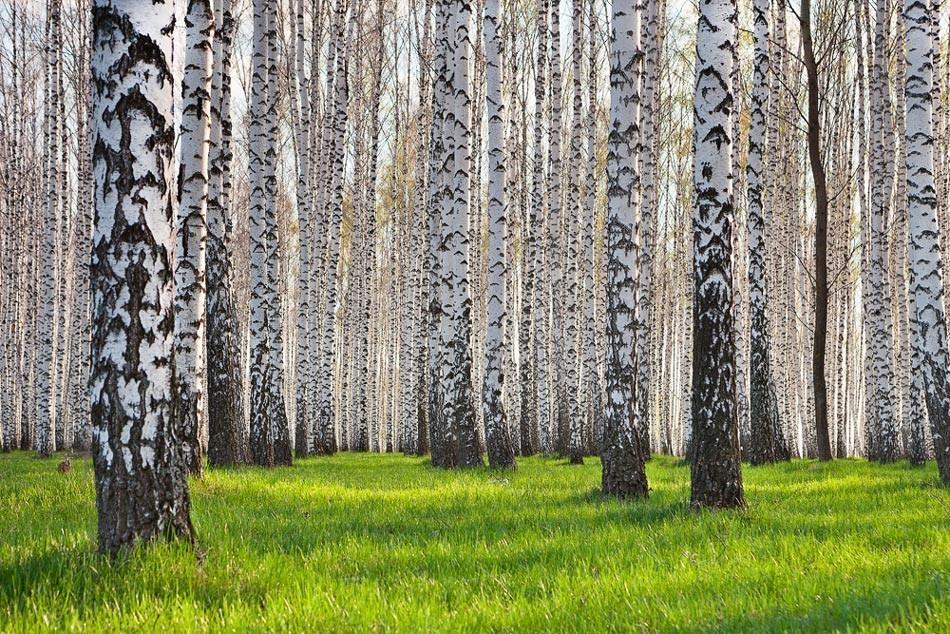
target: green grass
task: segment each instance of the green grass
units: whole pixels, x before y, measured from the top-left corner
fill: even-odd
[[[647,468],[653,492],[649,500],[622,504],[599,496],[599,461],[575,468],[550,459],[523,459],[515,475],[480,470],[462,473],[433,470],[424,459],[374,455],[347,455],[302,461],[290,469],[210,471],[203,481],[192,481],[193,517],[200,539],[199,556],[182,544],[161,543],[113,561],[95,554],[95,513],[91,461],[75,461],[72,473],[58,474],[56,463],[18,454],[0,456],[0,633],[37,630],[156,631],[688,631],[912,630],[950,632],[950,492],[937,486],[936,470],[841,460],[828,465],[807,461],[744,470],[749,511],[698,513],[687,509],[689,470],[673,458],[654,458]]]

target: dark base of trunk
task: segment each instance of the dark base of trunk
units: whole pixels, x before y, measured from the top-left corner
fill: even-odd
[[[433,420],[430,430],[431,434],[431,463],[434,467],[450,469],[456,467],[456,461],[457,453],[452,443],[443,428],[443,422],[438,420]]]
[[[602,457],[602,493],[622,499],[646,498],[650,492],[641,453],[637,447],[626,447],[605,437],[605,447]]]
[[[317,456],[333,456],[337,451],[336,443],[334,442],[332,438],[321,438],[315,442],[312,455]]]
[[[456,464],[458,468],[472,468],[484,466],[482,458],[482,450],[476,428],[476,419],[473,404],[469,401],[461,414],[455,422],[455,436],[458,440]]]
[[[297,420],[295,425],[294,454],[296,458],[305,458],[310,454],[309,447],[309,440],[307,436],[307,420],[305,405],[298,405],[297,416]]]
[[[706,465],[700,456],[696,456],[692,470],[691,494],[690,507],[697,509],[703,508],[712,509],[745,508],[746,504],[744,497],[741,475],[739,471],[738,465],[733,466],[728,464]]]
[[[329,456],[335,454],[338,449],[336,438],[333,427],[333,423],[329,412],[325,411],[317,415],[317,420],[313,433],[313,445],[311,455],[318,456]]]
[[[147,519],[143,509],[119,511],[114,509],[113,516],[137,515],[138,522],[131,524],[126,523],[118,524],[103,518],[100,511],[98,547],[100,553],[109,555],[114,558],[124,551],[129,550],[139,542],[151,542],[160,538],[183,541],[193,546],[196,539],[194,528],[191,523],[187,506],[175,514],[164,511],[153,513]]]
[[[513,451],[493,453],[490,446],[489,448],[488,454],[489,458],[489,465],[492,469],[501,470],[515,470],[517,467],[515,456]]]
[[[779,442],[774,437],[764,438],[757,437],[757,433],[753,432],[749,447],[746,454],[750,464],[758,466],[782,462],[790,460],[790,456],[787,450],[778,446]]]
[[[649,461],[652,457],[652,445],[648,426],[646,422],[647,418],[643,418],[639,428],[641,453],[644,461]]]
[[[613,464],[608,466],[606,462],[602,477],[602,493],[621,499],[635,499],[648,497],[649,489],[645,473],[642,468],[631,465],[621,469],[620,465]]]
[[[261,444],[252,443],[249,451],[250,464],[263,467],[271,467],[275,466],[273,451],[272,447]]]
[[[201,476],[203,465],[203,453],[199,435],[199,423],[198,396],[189,392],[179,392],[175,401],[177,432],[180,443],[182,461],[188,474]]]
[[[514,449],[510,433],[503,419],[501,423],[503,429],[496,432],[490,432],[486,440],[489,466],[494,469],[512,469],[516,468],[516,461]]]
[[[522,422],[520,432],[520,455],[527,457],[537,454],[537,435],[536,422],[532,421],[531,415],[526,416],[524,408],[522,411]]]
[[[476,446],[472,449],[461,451],[460,452],[456,467],[462,469],[482,467],[484,464],[481,453],[476,442]]]
[[[208,467],[234,466],[246,463],[247,459],[243,450],[240,436],[236,426],[229,423],[225,429],[217,429],[209,424],[210,430],[208,452]]]
[[[139,464],[129,472],[116,455],[110,464],[98,454],[94,456],[99,552],[114,556],[140,542],[148,542],[160,538],[181,539],[193,545],[196,535],[190,518],[190,501],[185,470],[180,465],[180,455],[158,453],[151,467],[144,468]]]
[[[276,464],[287,466],[291,465],[293,461],[293,451],[288,424],[283,409],[283,403],[281,403],[281,412],[280,419],[277,424],[277,428],[274,433],[274,460]]]

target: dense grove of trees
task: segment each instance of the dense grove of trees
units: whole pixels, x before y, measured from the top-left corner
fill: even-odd
[[[281,465],[300,457],[350,450],[428,454],[439,467],[515,467],[518,455],[601,456],[604,493],[624,498],[648,495],[644,463],[654,451],[686,456],[692,467],[692,504],[704,507],[744,506],[740,460],[760,464],[797,457],[937,460],[942,479],[950,482],[950,380],[943,282],[950,183],[950,58],[946,9],[936,0],[708,0],[692,3],[579,0],[184,0],[156,5],[128,0],[0,0],[0,422],[2,449],[94,452],[101,547],[108,551],[161,532],[192,536],[186,476],[208,465]]]

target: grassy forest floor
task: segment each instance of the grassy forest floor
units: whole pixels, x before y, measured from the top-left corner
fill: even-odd
[[[392,455],[349,454],[304,460],[287,469],[209,471],[203,480],[192,480],[193,517],[200,541],[198,557],[183,544],[160,544],[113,561],[95,554],[95,510],[91,460],[74,460],[71,474],[57,473],[57,460],[41,461],[21,453],[0,456],[0,633],[36,630],[153,631],[445,631],[818,630],[912,630],[950,632],[950,491],[937,486],[936,467],[882,466],[852,460],[821,464],[811,461],[744,469],[748,512],[696,513],[687,509],[689,469],[674,458],[656,457],[647,466],[652,490],[650,500],[619,504],[598,494],[600,464],[595,458],[576,468],[554,459],[523,459],[516,474],[500,474],[482,470],[460,473],[432,470],[426,460]]]

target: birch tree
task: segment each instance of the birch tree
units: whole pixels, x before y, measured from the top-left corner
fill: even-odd
[[[470,0],[452,0],[448,53],[453,66],[450,87],[451,93],[450,112],[446,122],[446,145],[451,157],[452,179],[445,179],[451,194],[443,197],[443,210],[441,222],[440,263],[440,297],[442,308],[440,331],[441,362],[440,375],[444,397],[442,415],[453,430],[454,466],[465,468],[481,465],[482,461],[477,435],[472,383],[471,324],[468,317],[471,310],[471,296],[469,290],[468,244],[467,222],[470,204],[469,177],[471,167],[470,92],[470,65],[473,48],[470,37],[472,5]]]
[[[45,140],[43,177],[45,188],[45,202],[41,228],[42,246],[40,253],[42,263],[39,273],[38,313],[36,318],[38,329],[36,373],[36,444],[39,457],[49,457],[56,450],[57,430],[57,408],[55,372],[57,360],[55,353],[57,332],[56,326],[57,310],[56,292],[57,280],[57,225],[61,218],[61,182],[59,178],[61,130],[60,104],[63,99],[61,81],[61,46],[57,45],[60,40],[62,7],[60,0],[48,0],[46,27],[46,81],[45,85],[44,134]]]
[[[185,16],[186,49],[182,82],[182,110],[179,141],[181,150],[177,221],[177,248],[175,264],[175,317],[176,373],[175,390],[176,417],[186,467],[193,473],[201,473],[203,460],[200,433],[203,401],[204,353],[206,299],[205,290],[207,226],[208,160],[210,133],[210,92],[212,43],[215,26],[213,9],[209,0],[188,0]]]
[[[171,67],[173,43],[174,3],[147,6],[127,0],[95,0],[93,7],[93,44],[95,216],[91,272],[93,328],[90,388],[99,542],[99,550],[115,555],[121,548],[169,534],[193,540],[186,472],[173,415],[174,322],[173,315],[174,290],[172,265],[174,248],[172,184],[174,177],[174,80]]]
[[[924,0],[905,0],[904,19],[907,31],[906,106],[906,139],[907,193],[910,241],[910,282],[913,298],[912,323],[928,415],[930,420],[936,458],[941,479],[950,485],[950,376],[948,372],[946,321],[939,223],[937,217],[937,193],[934,175],[934,152],[933,86],[934,82],[933,41],[928,29],[932,23],[931,6]]]
[[[765,119],[768,100],[769,38],[769,0],[756,0],[753,5],[755,52],[747,172],[748,194],[748,217],[750,332],[751,351],[750,358],[750,395],[751,443],[749,449],[749,459],[755,465],[789,458],[781,426],[769,352],[768,298],[766,266],[766,244],[763,202],[762,166],[767,132]]]
[[[640,185],[640,208],[641,212],[640,233],[640,259],[638,271],[637,296],[638,309],[636,342],[638,363],[636,369],[639,393],[644,396],[638,403],[640,410],[642,444],[647,458],[650,454],[650,429],[653,423],[650,419],[651,365],[652,351],[648,349],[652,325],[651,319],[655,228],[656,216],[654,147],[656,131],[655,118],[655,105],[657,88],[656,71],[658,61],[658,1],[643,2],[641,21],[642,35],[641,41],[642,93],[640,102],[641,136],[639,141]]]
[[[245,440],[244,380],[239,349],[238,316],[235,297],[232,249],[234,242],[234,207],[231,199],[232,185],[231,57],[236,24],[231,0],[221,0],[215,4],[215,38],[213,44],[213,68],[211,90],[211,118],[207,222],[207,249],[206,256],[207,290],[206,296],[208,396],[208,462],[213,466],[237,464],[245,461]]]
[[[487,69],[487,87],[489,196],[487,209],[489,226],[486,334],[485,347],[485,373],[483,393],[483,404],[489,464],[495,468],[515,468],[515,456],[502,396],[504,374],[503,369],[506,310],[506,296],[505,287],[507,275],[506,244],[508,237],[506,214],[507,210],[504,134],[504,109],[502,89],[502,36],[499,26],[500,0],[486,0],[483,32]]]
[[[731,156],[733,149],[731,118],[735,104],[734,67],[736,63],[737,7],[735,0],[710,0],[700,5],[696,46],[696,79],[694,111],[693,228],[694,271],[692,413],[691,501],[693,507],[725,508],[745,506],[740,468],[735,393],[735,360],[733,288],[732,280],[733,178]]]
[[[603,243],[595,236],[595,224],[597,213],[597,192],[601,171],[598,155],[598,118],[600,110],[598,100],[599,80],[599,58],[598,51],[601,44],[596,0],[590,0],[588,16],[588,108],[586,125],[587,141],[586,200],[583,219],[584,227],[583,276],[584,312],[583,361],[584,383],[580,391],[586,394],[586,427],[591,435],[591,447],[599,449],[602,436],[603,410],[603,387],[599,372],[599,355],[598,294],[598,277],[595,273],[595,260],[599,255],[596,245]]]
[[[306,75],[306,4],[304,0],[297,0],[295,25],[296,43],[294,51],[297,106],[298,110],[295,117],[295,147],[296,157],[298,237],[298,311],[296,317],[296,396],[295,449],[297,456],[305,456],[309,453],[310,441],[309,437],[313,424],[310,407],[312,377],[315,359],[311,356],[309,325],[313,312],[310,300],[312,295],[311,282],[312,259],[310,250],[314,240],[310,176],[311,136],[311,115],[310,92]],[[317,39],[318,34],[312,31],[311,38]],[[312,81],[317,82],[318,77],[312,77]]]
[[[562,84],[560,18],[560,0],[549,0],[548,32],[549,38],[550,98],[550,123],[548,139],[549,163],[547,190],[547,202],[548,206],[546,259],[545,264],[548,286],[546,308],[549,329],[546,335],[550,344],[550,358],[545,370],[550,388],[555,440],[553,449],[562,451],[568,413],[565,405],[564,372],[564,325],[560,319],[554,319],[554,307],[562,305],[561,301],[564,296],[562,281],[563,272],[562,233],[562,164],[561,155],[562,125]]]
[[[866,315],[869,326],[869,350],[873,392],[866,396],[870,418],[867,425],[868,458],[885,461],[897,459],[899,448],[894,404],[893,337],[889,277],[885,271],[886,261],[885,247],[887,218],[890,214],[893,179],[893,132],[890,114],[887,62],[887,41],[889,13],[887,0],[877,0],[874,36],[874,55],[871,82],[871,144],[872,160],[870,210],[870,238],[868,263],[870,267],[869,286],[863,289]]]
[[[581,191],[582,144],[581,137],[584,127],[582,117],[583,100],[582,83],[582,41],[583,5],[581,0],[572,0],[572,48],[573,118],[571,134],[571,156],[569,194],[572,208],[565,221],[567,246],[566,253],[566,278],[564,286],[566,316],[564,346],[567,359],[564,365],[565,402],[564,406],[567,419],[567,453],[571,464],[583,464],[584,447],[583,438],[583,418],[581,414],[579,401],[580,383],[580,372],[578,294],[578,241],[577,233],[578,223],[586,214]]]
[[[451,426],[443,414],[444,386],[439,375],[443,350],[440,345],[443,304],[441,293],[442,259],[440,254],[441,236],[441,222],[447,198],[451,193],[447,182],[453,158],[446,134],[451,121],[451,77],[449,72],[452,16],[451,6],[448,0],[436,0],[435,22],[435,47],[433,65],[433,115],[432,120],[429,182],[430,196],[427,223],[428,246],[426,260],[428,296],[427,350],[428,392],[427,404],[432,465],[443,467],[453,467],[454,457]]]
[[[550,397],[547,386],[547,329],[548,315],[545,283],[546,273],[543,260],[544,254],[544,222],[546,205],[543,142],[545,117],[546,73],[548,50],[547,13],[549,0],[537,0],[536,14],[537,46],[535,64],[534,115],[532,181],[532,200],[530,209],[527,253],[528,269],[526,273],[524,291],[530,317],[530,327],[532,331],[532,344],[525,360],[525,372],[530,375],[530,382],[522,401],[533,406],[527,416],[522,416],[523,420],[537,430],[539,448],[543,451],[549,450],[549,431]]]
[[[269,466],[290,462],[290,442],[283,396],[283,376],[280,302],[277,291],[276,270],[279,258],[276,227],[275,174],[277,121],[275,109],[276,91],[276,28],[274,0],[254,0],[254,37],[252,59],[250,142],[249,162],[251,186],[250,235],[251,314],[250,319],[250,346],[251,350],[250,453],[254,464]]]
[[[607,306],[606,410],[602,454],[602,490],[606,494],[622,498],[648,496],[648,489],[638,416],[635,364],[637,258],[639,251],[637,238],[639,173],[636,156],[638,138],[639,75],[640,14],[638,9],[618,2],[612,8],[610,67],[611,96],[607,167],[608,209],[606,233],[607,255]]]
[[[327,276],[322,319],[323,326],[319,342],[319,366],[316,385],[315,402],[317,409],[314,419],[313,439],[314,453],[327,455],[336,452],[335,429],[333,406],[333,357],[336,327],[338,282],[337,275],[340,253],[340,233],[342,224],[344,147],[347,122],[348,85],[347,74],[347,53],[351,40],[351,31],[344,37],[347,9],[345,0],[338,0],[334,22],[335,40],[343,45],[336,51],[333,79],[333,106],[325,128],[328,132],[325,145],[329,150],[328,167],[330,171],[326,203],[329,220],[326,239]]]

